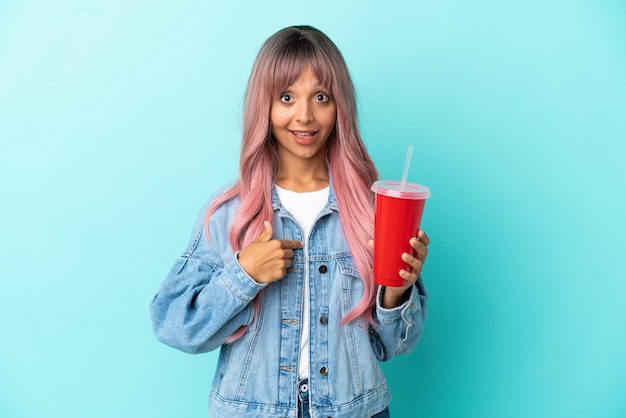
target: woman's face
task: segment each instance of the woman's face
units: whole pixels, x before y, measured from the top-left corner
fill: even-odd
[[[288,86],[279,96],[273,99],[270,114],[271,131],[277,142],[280,164],[325,161],[326,151],[326,144],[335,124],[336,118],[336,103],[329,90],[321,84],[312,71],[308,68],[301,73],[298,79]]]

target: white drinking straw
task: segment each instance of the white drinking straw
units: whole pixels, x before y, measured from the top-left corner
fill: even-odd
[[[400,191],[404,191],[405,186],[412,155],[413,147],[413,145],[409,145],[408,148],[406,156],[404,168],[400,187]]]

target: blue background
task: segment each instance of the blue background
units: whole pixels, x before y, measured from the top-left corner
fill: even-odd
[[[626,4],[619,0],[557,1],[332,1],[300,2],[268,0],[262,2],[73,0],[43,1],[0,1],[0,159],[2,203],[0,207],[0,417],[204,417],[217,353],[189,356],[159,344],[152,335],[147,305],[175,258],[184,250],[197,211],[218,186],[236,177],[243,93],[252,62],[264,39],[284,26],[307,23],[323,29],[343,51],[358,91],[363,137],[384,179],[400,178],[407,145],[415,145],[409,180],[432,187],[422,226],[433,239],[424,277],[430,296],[430,313],[423,338],[414,352],[384,365],[394,397],[391,408],[394,417],[626,417],[626,272],[624,250],[626,198]]]

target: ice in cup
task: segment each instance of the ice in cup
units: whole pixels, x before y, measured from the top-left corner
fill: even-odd
[[[403,186],[401,181],[388,181],[382,180],[373,183],[371,190],[375,192],[375,218],[374,241],[374,279],[376,283],[386,286],[398,287],[404,285],[404,280],[398,275],[401,268],[410,272],[410,267],[401,258],[402,253],[415,254],[413,249],[409,244],[410,237],[416,237],[418,233],[426,199],[431,197],[430,189],[425,186],[406,182]]]

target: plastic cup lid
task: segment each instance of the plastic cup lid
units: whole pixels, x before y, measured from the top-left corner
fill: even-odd
[[[404,190],[400,191],[401,181],[384,180],[380,180],[373,183],[371,190],[378,194],[390,197],[415,200],[423,200],[431,197],[431,193],[429,188],[422,185],[406,182],[404,186]]]

